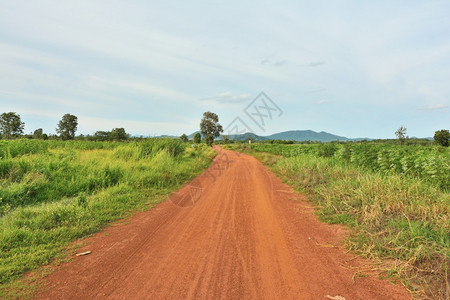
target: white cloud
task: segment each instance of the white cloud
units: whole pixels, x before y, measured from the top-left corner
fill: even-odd
[[[317,61],[313,62],[302,64],[302,66],[311,67],[317,67],[325,64],[325,61]]]
[[[316,102],[317,105],[322,105],[332,103],[333,101],[325,99],[323,99]]]
[[[278,128],[314,127],[314,120],[321,120],[321,129],[335,129],[352,136],[382,136],[383,132],[392,132],[388,125],[355,126],[356,123],[387,118],[385,108],[374,112],[373,107],[393,106],[391,123],[401,113],[404,120],[413,122],[417,107],[424,111],[448,109],[450,68],[450,21],[447,17],[450,3],[435,1],[411,3],[407,1],[347,2],[292,2],[281,5],[232,1],[220,3],[204,1],[189,3],[122,1],[35,1],[2,1],[0,13],[0,92],[0,107],[14,111],[59,114],[69,111],[81,115],[95,116],[104,120],[136,119],[144,123],[129,124],[146,135],[149,126],[163,134],[175,129],[170,125],[169,118],[182,127],[179,117],[185,118],[184,122],[195,124],[201,111],[214,107],[219,115],[234,116],[237,105],[212,106],[218,103],[238,104],[252,99],[262,90],[274,97],[287,114],[300,114],[305,108],[298,99],[300,93],[309,103],[326,104],[331,102],[325,99],[317,101],[313,94],[326,91],[321,97],[332,99],[340,104],[333,114],[308,112],[311,122],[299,124],[286,117],[277,124]],[[432,119],[434,127],[448,124],[444,116]],[[375,128],[373,132],[354,132],[364,128]],[[423,126],[423,136],[430,130]],[[335,115],[343,117],[338,124]],[[347,114],[361,118],[346,118]]]
[[[444,110],[449,108],[449,106],[448,105],[440,104],[436,104],[432,105],[426,105],[419,108],[419,110],[427,111]]]
[[[280,67],[285,65],[289,62],[285,59],[278,60],[272,61],[271,59],[267,58],[263,59],[260,61],[261,65],[265,65],[269,66]]]
[[[233,93],[229,91],[225,92],[202,98],[201,100],[214,101],[218,103],[241,103],[252,98],[253,97],[249,94],[245,94],[233,95]]]

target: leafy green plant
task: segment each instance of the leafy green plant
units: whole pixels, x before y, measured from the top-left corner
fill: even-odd
[[[202,145],[192,148],[178,140],[162,139],[151,139],[138,142],[125,143],[111,142],[20,140],[0,141],[0,299],[15,291],[8,288],[25,273],[51,261],[63,252],[69,243],[75,239],[84,237],[105,227],[108,223],[138,210],[148,209],[167,197],[167,195],[198,174],[208,166],[215,152],[208,147]]]

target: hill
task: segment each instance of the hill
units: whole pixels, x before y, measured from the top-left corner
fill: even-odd
[[[341,136],[336,135],[322,131],[321,132],[317,132],[310,130],[293,130],[291,131],[287,131],[274,134],[264,137],[267,139],[281,140],[304,141],[319,141],[323,142],[336,141],[350,141],[351,139]]]
[[[349,138],[342,136],[335,135],[324,131],[317,132],[310,130],[290,130],[292,131],[287,131],[265,136],[258,135],[250,132],[245,133],[236,135],[230,135],[228,136],[230,140],[244,141],[250,138],[254,141],[271,140],[281,140],[304,141],[318,141],[322,142],[339,141],[349,141],[372,140],[368,138]],[[199,130],[188,135],[188,139],[192,139],[195,133],[199,132]],[[160,136],[163,137],[173,137],[171,136]],[[222,140],[222,137],[219,137],[218,140]],[[178,138],[177,136],[172,138]]]

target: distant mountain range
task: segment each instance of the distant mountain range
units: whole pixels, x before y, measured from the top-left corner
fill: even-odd
[[[273,135],[263,136],[257,135],[253,133],[248,132],[243,134],[235,135],[230,135],[227,137],[231,140],[245,141],[250,138],[255,141],[270,140],[281,140],[304,141],[318,141],[322,142],[339,141],[349,141],[372,140],[369,138],[349,138],[328,133],[323,131],[317,132],[310,130],[294,130],[271,134]],[[188,135],[191,140],[196,132]],[[169,136],[160,136],[163,137],[171,137]]]

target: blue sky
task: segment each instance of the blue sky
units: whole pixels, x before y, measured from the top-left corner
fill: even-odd
[[[287,130],[308,129],[352,137],[393,138],[395,130],[401,125],[407,127],[409,136],[426,137],[433,136],[435,130],[450,128],[450,1],[168,1],[0,1],[0,112],[14,111],[22,116],[27,134],[40,126],[46,133],[55,133],[56,122],[67,112],[79,117],[78,133],[91,134],[95,131],[123,127],[130,133],[140,135],[179,135],[196,131],[203,112],[209,110],[217,113],[224,128],[238,116],[257,134],[269,134]],[[262,90],[283,112],[266,119],[263,132],[243,111]]]

